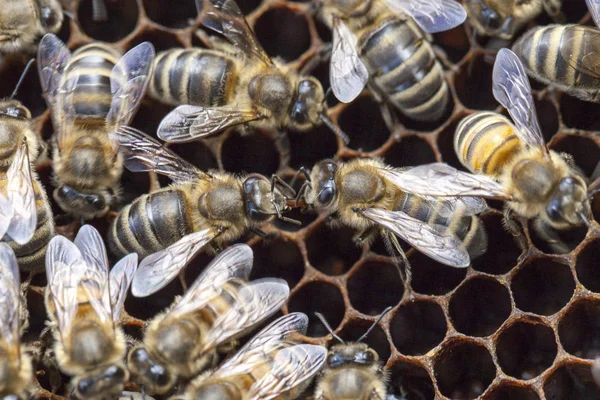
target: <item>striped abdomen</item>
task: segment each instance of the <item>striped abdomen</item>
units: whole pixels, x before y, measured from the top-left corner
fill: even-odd
[[[161,52],[156,57],[154,63],[154,71],[149,86],[149,92],[150,96],[165,103],[173,105],[188,104],[202,106],[223,106],[227,103],[235,85],[234,62],[223,54],[215,51],[199,49],[174,49]]]
[[[112,99],[110,81],[110,76],[113,68],[120,58],[120,54],[114,50],[104,45],[97,43],[92,43],[81,48],[74,52],[68,63],[65,73],[62,79],[70,79],[78,74],[79,76],[74,92],[73,105],[78,118],[104,120],[109,110]]]
[[[459,160],[469,171],[494,177],[498,176],[502,171],[503,167],[509,163],[515,155],[523,149],[522,143],[516,132],[516,127],[505,117],[499,114],[491,112],[478,112],[462,119],[456,130],[454,138],[454,149]]]
[[[412,19],[403,19],[395,17],[386,19],[368,31],[359,38],[358,43],[359,55],[369,71],[371,80],[378,89],[382,91],[392,104],[408,117],[417,120],[435,120],[441,118],[446,110],[449,98],[449,92],[442,69],[434,54],[430,43],[426,40],[416,24]]]
[[[412,217],[431,225],[437,225],[445,228],[442,233],[446,232],[456,235],[464,244],[472,260],[484,254],[487,249],[487,235],[482,221],[477,216],[467,216],[461,215],[459,211],[453,213],[449,213],[444,201],[437,202],[431,201],[427,201],[420,197],[407,193],[402,193],[401,197],[394,208],[394,210],[402,211]]]
[[[598,40],[598,29],[591,27],[576,25],[552,25],[544,27],[536,28],[529,31],[516,42],[513,49],[522,61],[525,67],[533,77],[547,84],[553,85],[570,94],[589,101],[600,102],[600,79],[587,73],[583,65],[587,64],[588,71],[595,71],[597,76],[596,56],[590,56],[589,50],[583,52],[583,49],[594,49]],[[584,64],[576,67],[577,63]]]
[[[187,211],[189,206],[186,194],[182,189],[167,188],[140,197],[131,204],[124,207],[111,226],[108,235],[109,244],[112,252],[120,257],[135,251],[142,258],[154,252],[164,249],[186,235],[192,233],[192,222]]]
[[[6,237],[4,239],[8,245],[12,248],[16,256],[21,270],[30,271],[44,268],[46,250],[48,244],[55,234],[54,227],[54,221],[50,205],[47,199],[46,192],[35,175],[32,175],[34,187],[36,203],[37,223],[36,231],[30,241],[23,245],[18,244]],[[6,179],[5,173],[0,173],[0,181]]]

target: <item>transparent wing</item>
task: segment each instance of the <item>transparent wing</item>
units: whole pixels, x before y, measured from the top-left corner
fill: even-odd
[[[78,287],[85,273],[86,267],[80,251],[76,245],[62,236],[56,236],[49,243],[46,255],[47,290],[49,290],[55,309],[58,326],[60,332],[63,338],[67,337],[70,330],[73,319],[78,307]]]
[[[600,0],[586,0],[586,2],[587,6],[596,26],[600,28]]]
[[[186,105],[182,105],[177,107],[166,116],[161,122],[158,128],[157,134],[159,138],[167,142],[187,142],[191,141],[218,133],[230,127],[245,123],[262,118],[258,112],[251,110],[246,111],[234,109],[227,107],[206,107]]]
[[[180,157],[154,139],[140,131],[130,127],[124,126],[110,134],[112,140],[119,144],[120,151],[122,151],[125,157],[125,165],[131,172],[139,172],[152,171],[165,176],[178,183],[187,182],[200,178],[210,178],[209,176],[193,165]]]
[[[13,208],[9,199],[0,192],[0,239],[2,239],[6,233],[11,222],[13,213]]]
[[[420,195],[432,196],[453,197],[473,196],[503,200],[510,200],[511,197],[502,185],[487,176],[460,171],[446,164],[440,163],[433,163],[415,167],[401,171],[385,169],[380,170],[382,174],[394,184],[405,191]]]
[[[138,264],[138,255],[135,253],[131,253],[120,260],[111,270],[109,275],[110,283],[110,299],[112,310],[112,317],[115,324],[119,319],[129,287],[131,283]]]
[[[542,149],[546,149],[546,147],[539,124],[528,78],[523,66],[517,55],[507,48],[503,48],[498,52],[493,69],[493,92],[494,96],[499,103],[507,109],[517,128],[517,134],[530,146]]]
[[[324,346],[305,344],[299,344],[294,346],[283,349],[277,352],[271,369],[259,380],[252,385],[250,389],[248,399],[251,400],[269,400],[278,398],[282,395],[300,386],[315,376],[322,368],[326,358],[327,350]]]
[[[461,24],[465,21],[467,15],[465,10],[460,3],[453,0],[386,0],[386,3],[391,10],[397,13],[403,13],[409,15],[427,32],[434,33],[449,30]]]
[[[0,308],[0,342],[4,342],[11,346],[18,346],[20,334],[19,331],[20,327],[19,312],[20,308],[19,304],[20,294],[20,280],[17,260],[13,251],[6,243],[0,243],[0,303],[2,306]]]
[[[29,161],[27,144],[24,140],[16,153],[13,161],[7,172],[7,197],[13,211],[11,221],[7,231],[8,235],[17,243],[23,245],[27,243],[34,235],[37,225],[37,217],[35,193],[31,173],[31,165]]]
[[[136,297],[145,297],[154,293],[164,287],[174,279],[177,275],[196,255],[201,249],[217,236],[217,232],[213,229],[206,229],[201,231],[187,235],[165,249],[150,255],[143,259],[134,275],[132,285],[132,294]]]
[[[209,0],[208,3],[212,6],[206,13],[206,15],[202,21],[203,25],[221,34],[234,45],[250,58],[261,62],[266,65],[271,66],[272,62],[270,58],[261,46],[254,33],[248,24],[242,12],[234,0]]]
[[[82,259],[86,267],[80,285],[86,294],[89,301],[102,322],[112,321],[112,309],[110,301],[108,259],[104,243],[101,236],[95,228],[90,225],[83,225],[74,240],[74,243],[80,251]]]
[[[470,264],[470,257],[464,245],[460,239],[454,235],[448,233],[444,233],[444,227],[438,227],[429,225],[422,221],[416,219],[400,211],[392,211],[381,209],[368,208],[360,211],[363,216],[377,224],[392,232],[419,251],[431,258],[443,264],[455,267],[468,267]]]
[[[212,349],[225,342],[244,333],[279,310],[289,295],[289,288],[286,282],[280,279],[261,279],[252,282],[240,289],[237,304],[218,316],[213,322],[212,328],[203,339],[202,351],[206,351]]]
[[[431,203],[432,205],[436,207],[436,211],[439,215],[448,217],[449,216],[457,214],[467,216],[477,215],[485,211],[488,207],[484,199],[477,197],[443,197],[445,198],[430,196],[420,196]]]
[[[128,124],[134,115],[145,92],[148,84],[155,54],[154,48],[150,42],[143,42],[126,53],[113,68],[110,76],[112,99],[110,109],[107,115],[107,120],[114,130],[120,126]]]
[[[330,64],[330,80],[332,90],[337,99],[344,103],[348,103],[352,101],[362,92],[368,81],[369,75],[366,67],[360,59],[356,47],[356,38],[348,28],[343,21],[334,16],[333,25],[333,46]]]
[[[252,250],[248,245],[242,244],[236,244],[222,251],[218,256],[213,259],[205,269],[197,278],[182,298],[170,312],[170,316],[180,316],[200,308],[205,305],[208,300],[213,297],[223,283],[235,278],[241,279],[247,281],[251,273],[253,261],[253,254]]]
[[[559,47],[561,56],[571,67],[580,72],[593,78],[600,79],[600,32],[596,29],[589,27],[573,25],[565,28],[562,33]]]

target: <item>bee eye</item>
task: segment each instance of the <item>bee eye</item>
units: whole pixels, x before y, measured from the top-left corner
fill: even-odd
[[[28,111],[21,107],[10,107],[6,109],[5,114],[8,116],[19,119],[28,119]]]
[[[47,28],[51,28],[55,26],[58,22],[58,17],[55,11],[54,11],[49,7],[42,7],[41,10],[41,21],[43,25]]]
[[[330,353],[327,358],[327,363],[330,368],[336,368],[341,366],[344,362],[344,358],[341,354],[337,353]]]
[[[501,24],[500,21],[500,16],[494,11],[488,8],[483,8],[482,11],[482,15],[488,27],[495,29],[499,28]]]
[[[331,187],[327,187],[320,192],[318,199],[320,203],[324,204],[328,204],[332,202],[334,197],[335,192],[333,188]]]

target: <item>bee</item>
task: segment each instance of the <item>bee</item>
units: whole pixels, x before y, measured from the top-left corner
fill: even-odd
[[[600,53],[594,48],[600,35],[597,28],[579,25],[549,25],[532,29],[520,37],[513,46],[513,51],[519,56],[527,71],[533,78],[583,100],[593,102],[600,102],[600,73],[597,67]],[[600,26],[600,2],[596,0],[585,0],[596,26]]]
[[[515,125],[511,124],[506,118],[490,113],[480,113],[469,117],[459,125],[455,135],[455,147],[459,161],[473,173],[462,172],[443,164],[432,164],[417,167],[397,176],[398,183],[414,193],[435,196],[477,196],[506,201],[505,217],[508,221],[513,212],[522,217],[534,219],[536,229],[542,237],[551,240],[552,230],[563,230],[589,223],[591,212],[586,182],[569,157],[548,149],[541,133],[527,76],[519,59],[510,49],[501,49],[496,58],[493,73],[493,92],[495,97],[508,111]]]
[[[386,400],[388,375],[381,365],[377,352],[362,342],[371,331],[393,307],[387,307],[380,316],[356,342],[348,343],[335,334],[323,315],[319,313],[315,313],[329,332],[340,344],[335,345],[329,350],[325,366],[318,380],[314,396],[314,400],[341,400],[345,399],[368,400]]]
[[[45,33],[55,33],[59,31],[63,21],[63,13],[62,8],[58,0],[4,0],[0,12],[0,53],[10,53],[23,52],[34,53],[39,41]]]
[[[467,267],[472,259],[484,253],[487,247],[487,237],[482,223],[475,215],[485,210],[486,206],[484,200],[473,198],[454,199],[450,201],[433,199],[415,195],[407,191],[395,182],[395,175],[402,173],[374,159],[356,159],[348,162],[339,162],[332,160],[322,160],[309,172],[301,168],[299,174],[304,174],[307,180],[298,193],[297,205],[313,209],[318,212],[335,213],[337,222],[362,232],[356,237],[359,243],[369,240],[378,232],[390,249],[395,248],[407,264],[404,253],[396,239],[396,235],[424,254],[444,264],[456,267]]]
[[[4,399],[24,400],[30,398],[31,394],[29,390],[33,374],[32,363],[24,345],[20,344],[22,324],[22,312],[19,268],[15,254],[6,243],[0,243],[0,302],[3,308],[0,317],[0,396]]]
[[[128,52],[119,60],[119,54],[108,46],[97,43],[90,44],[79,49],[72,55],[65,45],[54,35],[48,34],[41,40],[38,52],[38,66],[42,87],[49,107],[52,111],[55,144],[53,152],[54,176],[57,188],[53,191],[53,197],[64,212],[86,219],[103,217],[116,202],[119,192],[119,183],[123,168],[122,158],[109,138],[108,133],[128,123],[135,113],[146,88],[154,53],[153,46],[148,42],[144,42]]]
[[[172,185],[142,196],[122,209],[109,228],[108,239],[113,253],[120,255],[135,251],[143,258],[154,252],[153,257],[144,259],[140,267],[140,272],[148,270],[146,280],[149,295],[171,281],[183,267],[181,263],[173,261],[177,254],[190,246],[198,248],[206,247],[210,242],[216,251],[250,231],[265,237],[260,227],[276,217],[284,221],[299,223],[282,215],[289,208],[287,201],[295,196],[294,190],[276,176],[270,180],[259,174],[240,176],[218,171],[206,173],[181,158],[157,141],[130,127],[123,127],[114,135],[126,157],[125,166],[132,171],[152,171],[166,176],[175,181]]]
[[[466,13],[460,4],[452,0],[323,0],[319,16],[333,31],[333,38],[330,65],[330,77],[331,87],[337,99],[347,104],[359,96],[368,81],[372,90],[377,96],[409,118],[418,121],[439,120],[446,111],[450,96],[442,68],[437,59],[429,38],[422,32],[438,32],[456,27],[466,19]]]
[[[49,244],[46,259],[46,268],[48,283],[46,291],[45,302],[54,339],[54,353],[59,367],[63,373],[73,376],[72,382],[73,394],[80,399],[93,400],[116,399],[122,391],[129,374],[124,362],[126,351],[126,343],[124,334],[118,325],[120,315],[128,289],[137,265],[137,254],[131,254],[120,260],[109,273],[107,254],[101,236],[91,225],[84,225],[79,231],[73,243],[61,235],[54,237]]]
[[[292,69],[270,59],[258,41],[234,0],[210,0],[211,7],[203,23],[209,28],[223,35],[230,43],[219,43],[217,50],[192,49],[168,50],[159,54],[156,59],[154,71],[149,90],[150,96],[173,105],[185,104],[178,107],[164,118],[158,128],[158,137],[167,142],[188,142],[220,132],[229,127],[242,125],[246,127],[262,129],[279,129],[284,136],[283,128],[305,131],[324,123],[347,144],[349,138],[336,127],[326,115],[325,96],[322,86],[315,78],[301,76]]]
[[[129,369],[145,391],[150,393],[163,394],[167,392],[181,379],[189,379],[198,375],[201,371],[214,365],[218,357],[218,349],[247,333],[255,326],[279,310],[289,295],[289,289],[285,281],[278,279],[262,279],[248,282],[253,260],[252,248],[244,244],[237,244],[226,249],[213,260],[191,286],[184,296],[175,300],[173,305],[150,321],[144,333],[143,344],[137,346],[130,351],[128,358]],[[142,269],[137,271],[133,289],[135,294],[138,278],[146,277]],[[178,253],[178,257],[190,260],[196,252]],[[139,284],[145,285],[140,279]]]
[[[559,17],[562,4],[562,0],[527,0],[523,1],[511,0],[465,0],[463,4],[467,12],[469,21],[477,33],[488,36],[493,36],[502,39],[511,40],[514,34],[544,11],[549,15],[555,19]]]
[[[292,313],[279,318],[252,338],[242,349],[216,369],[202,375],[191,383],[183,395],[172,398],[174,400],[194,400],[207,399],[238,400],[284,399],[289,400],[297,398],[309,384],[312,379],[321,369],[325,361],[327,351],[323,346],[300,343],[291,336],[298,333],[305,334],[308,323],[308,317],[301,313]]]

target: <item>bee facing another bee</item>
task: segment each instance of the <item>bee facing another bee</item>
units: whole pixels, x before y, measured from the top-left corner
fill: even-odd
[[[107,255],[102,239],[97,231],[89,225],[84,225],[79,231],[73,243],[62,236],[57,236],[50,242],[46,257],[46,270],[48,282],[45,301],[55,341],[54,352],[59,367],[63,373],[73,376],[72,385],[74,395],[79,399],[94,400],[114,399],[118,397],[129,377],[129,373],[125,365],[126,345],[125,337],[118,323],[128,289],[137,265],[137,254],[131,254],[120,260],[109,273]]]
[[[32,362],[24,346],[20,344],[21,334],[22,305],[20,303],[20,288],[19,267],[14,253],[8,245],[0,242],[0,303],[3,307],[0,311],[0,365],[0,396],[4,399],[26,400],[31,397],[30,388],[32,384],[33,372]]]
[[[154,55],[153,46],[147,42],[140,44],[120,58],[118,53],[106,45],[94,43],[80,48],[72,55],[65,45],[54,35],[48,34],[41,40],[38,52],[38,68],[43,91],[52,114],[55,144],[53,154],[54,176],[57,186],[53,194],[55,200],[65,212],[87,219],[104,216],[115,203],[119,195],[122,170],[122,158],[107,134],[126,124],[132,119],[145,92]]]
[[[535,219],[535,228],[542,237],[555,241],[560,240],[553,236],[552,229],[562,230],[582,225],[588,225],[591,211],[586,182],[569,157],[548,149],[541,133],[527,76],[519,58],[509,49],[501,49],[497,56],[493,73],[494,96],[507,109],[515,124],[511,124],[506,118],[491,112],[478,113],[467,118],[460,123],[455,134],[455,148],[459,159],[473,174],[462,172],[443,164],[423,165],[410,170],[398,177],[400,185],[415,193],[434,196],[478,196],[506,201],[506,219],[510,228],[510,214],[514,212],[522,217]]]
[[[180,50],[168,50],[158,55],[149,92],[152,97],[174,105],[185,104],[178,107],[163,119],[158,129],[158,137],[168,142],[185,142],[202,138],[222,131],[229,127],[240,126],[263,129],[278,129],[282,135],[284,128],[305,131],[324,123],[347,144],[348,138],[326,117],[325,95],[321,85],[314,77],[301,77],[294,71],[271,60],[259,43],[234,0],[210,0],[211,8],[203,22],[205,26],[221,34],[231,43],[216,43],[217,50],[190,49]]]
[[[183,395],[172,398],[174,400],[197,400],[208,399],[231,400],[295,399],[300,395],[323,366],[327,350],[321,346],[301,343],[293,338],[293,334],[305,334],[308,323],[308,317],[301,313],[292,313],[279,318],[256,335],[239,351],[215,370],[202,375],[190,384]]]
[[[253,253],[249,246],[241,244],[230,247],[222,252],[211,262],[183,296],[176,299],[168,309],[151,320],[145,330],[143,343],[130,351],[128,358],[128,366],[134,377],[146,392],[161,394],[169,392],[177,383],[178,379],[191,379],[204,370],[215,365],[218,358],[218,349],[247,333],[255,326],[279,310],[289,295],[289,289],[285,281],[277,279],[262,279],[248,282],[253,260]],[[177,257],[190,261],[195,252],[181,252]]]
[[[450,95],[441,65],[438,61],[428,38],[422,31],[437,32],[453,28],[461,24],[466,18],[466,13],[460,4],[452,0],[377,0],[367,1],[345,0],[324,0],[320,7],[320,18],[333,30],[333,46],[330,64],[330,81],[333,92],[339,100],[346,103],[350,102],[360,94],[368,81],[375,95],[408,117],[418,121],[438,120],[446,113]]]
[[[297,222],[281,215],[290,209],[287,204],[288,198],[294,198],[295,192],[275,175],[271,180],[259,174],[242,176],[216,171],[204,172],[181,158],[155,140],[132,128],[127,127],[121,129],[114,135],[126,157],[125,164],[132,171],[153,171],[168,177],[175,182],[170,186],[140,197],[123,209],[111,225],[108,236],[109,244],[116,256],[136,251],[142,258],[156,252],[152,257],[143,259],[137,276],[144,282],[144,289],[133,293],[139,295],[149,295],[164,286],[173,279],[184,266],[176,256],[179,252],[206,247],[210,244],[217,250],[236,240],[249,231],[265,237],[260,227],[276,217],[284,221]],[[134,282],[134,291],[138,287]]]

